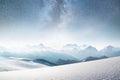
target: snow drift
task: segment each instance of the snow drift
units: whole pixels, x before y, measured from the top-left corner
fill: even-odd
[[[93,61],[80,63],[73,64],[60,66],[52,67],[50,67],[38,69],[16,71],[4,72],[0,72],[0,80],[120,80],[120,57],[114,57],[116,58],[112,58],[100,60]]]

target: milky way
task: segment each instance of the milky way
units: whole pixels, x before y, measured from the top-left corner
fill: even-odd
[[[24,42],[28,41],[29,43],[34,42],[32,43],[36,42],[41,43],[46,42],[45,40],[50,38],[51,35],[51,41],[54,41],[51,44],[54,42],[60,42],[61,40],[68,42],[76,42],[74,43],[81,41],[80,43],[82,43],[93,44],[95,39],[97,42],[95,45],[99,42],[105,45],[107,44],[111,44],[115,45],[119,43],[120,39],[120,12],[120,0],[0,0],[0,31],[1,45],[4,45],[1,43],[6,42],[6,38],[10,41],[16,42],[17,40],[20,44],[22,38],[22,42]],[[31,40],[29,42],[26,38],[26,35]],[[15,41],[10,39],[10,38],[15,39]],[[60,40],[56,41],[58,37]],[[70,40],[70,39],[75,41],[67,41]],[[104,43],[104,41],[109,43]],[[7,44],[8,44],[12,42],[8,42]]]

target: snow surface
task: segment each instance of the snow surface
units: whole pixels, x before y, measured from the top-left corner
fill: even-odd
[[[116,58],[111,58],[100,60],[86,62],[78,63],[67,65],[51,67],[49,67],[38,69],[27,70],[15,71],[4,72],[0,72],[0,80],[120,80],[120,57],[114,57]]]

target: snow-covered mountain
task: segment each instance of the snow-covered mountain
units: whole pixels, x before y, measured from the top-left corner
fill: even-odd
[[[83,47],[84,46],[79,46],[74,44],[70,44],[66,46],[65,46],[63,50],[63,52],[71,55],[81,60],[91,56],[94,57],[99,57],[103,56],[110,57],[120,56],[120,48],[111,46],[108,46],[100,50],[97,50],[95,47],[91,46],[87,46],[87,45]]]
[[[79,53],[79,57],[83,58],[81,59],[91,56],[97,57],[102,55],[98,54],[98,51],[95,47],[89,46],[83,50],[80,50]]]
[[[73,64],[60,66],[52,67],[43,68],[39,69],[26,70],[16,71],[4,72],[0,72],[0,80],[120,80],[120,57],[114,57],[116,58],[112,58],[100,60],[87,62]]]
[[[69,44],[65,45],[63,49],[62,50],[58,50],[52,49],[43,45],[44,44],[41,44],[37,46],[30,46],[24,49],[22,50],[24,51],[16,50],[16,52],[7,50],[8,51],[3,51],[7,49],[2,50],[4,49],[2,49],[0,52],[0,56],[3,57],[8,58],[12,57],[17,58],[27,58],[34,62],[41,63],[39,64],[44,63],[50,65],[54,65],[52,64],[58,65],[72,63],[83,61],[86,61],[87,58],[89,58],[93,60],[95,60],[99,58],[101,59],[102,56],[111,57],[120,56],[120,48],[117,48],[112,46],[108,46],[103,49],[99,51],[94,47],[92,46],[85,46],[81,48],[81,46],[79,46],[76,44]]]
[[[109,57],[120,56],[120,48],[112,47],[114,46],[108,46],[106,47],[100,51],[100,53],[105,55]]]
[[[82,48],[79,46],[73,46],[69,45],[71,46],[67,46],[67,48],[64,48],[63,52],[64,52],[73,56],[79,59],[80,60],[84,59],[85,58],[90,56],[97,57],[101,56],[103,55],[99,54],[99,52],[95,47],[91,46],[87,46],[83,48],[82,46]],[[69,47],[70,47],[70,48],[69,49]]]
[[[73,55],[64,54],[66,53],[55,52],[46,51],[42,52],[38,52],[34,53],[36,52],[32,53],[5,53],[3,54],[2,52],[1,57],[5,58],[9,58],[14,57],[16,59],[21,58],[25,59],[22,61],[24,61],[30,62],[37,63],[49,66],[53,66],[67,64],[79,62],[80,60],[75,57],[71,56]],[[27,57],[27,61],[26,59]]]
[[[50,48],[45,46],[46,45],[40,44],[39,45],[29,46],[26,47],[22,49],[16,49],[15,51],[11,50],[7,50],[0,52],[0,56],[9,58],[10,57],[23,58],[27,58],[31,60],[39,59],[43,59],[49,61],[53,63],[56,63],[59,59],[66,60],[73,60],[77,61],[80,60],[75,57],[71,55],[65,53],[61,51]]]

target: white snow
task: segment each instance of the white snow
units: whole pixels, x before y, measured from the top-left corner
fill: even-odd
[[[17,71],[1,72],[0,73],[0,80],[120,80],[120,57],[114,57],[116,58],[112,58],[100,60],[86,62],[78,63],[67,65],[52,67],[48,67],[39,69],[25,70]]]

